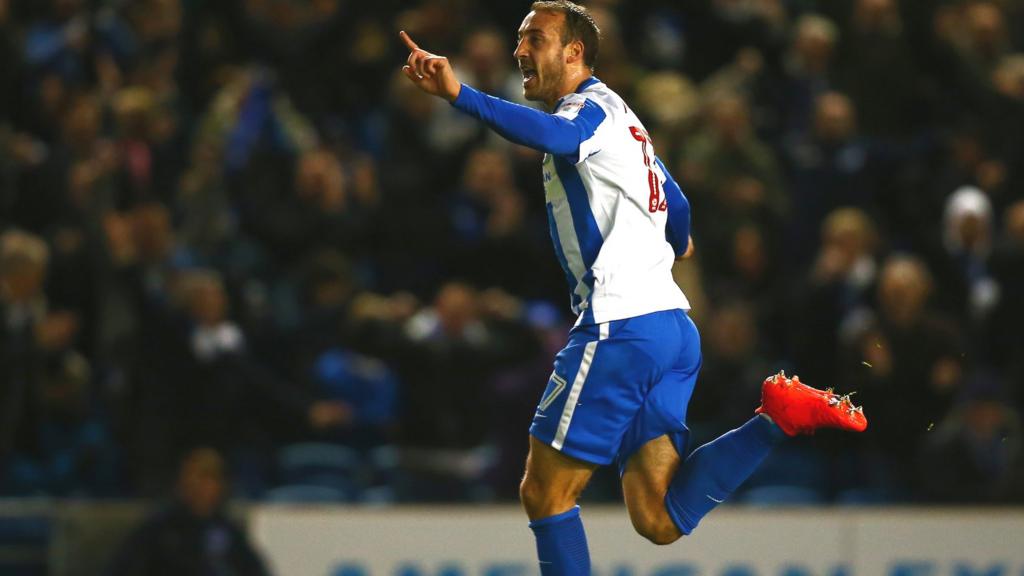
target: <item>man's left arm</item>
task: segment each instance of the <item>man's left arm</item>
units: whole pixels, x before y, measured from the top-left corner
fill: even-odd
[[[680,188],[660,159],[656,157],[655,161],[663,176],[662,181],[662,187],[666,197],[667,210],[666,239],[673,246],[677,259],[689,257],[693,250],[690,232],[690,204]]]

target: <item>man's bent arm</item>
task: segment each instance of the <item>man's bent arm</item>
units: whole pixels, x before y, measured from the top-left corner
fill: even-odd
[[[677,258],[684,256],[688,250],[690,231],[690,207],[689,202],[678,185],[660,159],[656,157],[655,161],[664,175],[663,188],[666,195],[667,211],[666,238],[673,247]]]
[[[451,103],[454,107],[481,120],[508,140],[540,151],[560,156],[577,156],[582,142],[590,138],[605,116],[604,111],[589,99],[574,119],[569,119],[524,106],[485,94],[463,83],[457,98]]]

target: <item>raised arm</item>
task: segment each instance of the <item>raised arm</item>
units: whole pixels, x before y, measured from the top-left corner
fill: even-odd
[[[458,109],[483,121],[505,138],[513,142],[555,155],[577,157],[581,143],[591,138],[606,114],[597,104],[589,100],[583,103],[579,113],[572,119],[555,114],[551,114],[485,94],[463,84],[460,94],[452,104]]]
[[[555,155],[577,157],[582,143],[591,137],[605,116],[604,110],[591,101],[584,102],[576,115],[570,118],[548,113],[490,96],[459,82],[446,58],[423,51],[404,31],[399,34],[411,52],[403,71],[409,80],[426,93],[447,99],[454,107],[483,121],[502,136],[513,142]]]
[[[663,175],[663,189],[666,196],[667,210],[666,239],[673,246],[677,259],[689,257],[693,252],[692,240],[690,236],[690,207],[689,202],[660,159],[656,157],[655,161]]]

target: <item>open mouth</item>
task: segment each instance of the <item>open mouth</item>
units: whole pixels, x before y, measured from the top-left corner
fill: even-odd
[[[523,76],[523,81],[524,85],[537,78],[537,73],[535,69],[525,67],[521,67],[521,72]]]

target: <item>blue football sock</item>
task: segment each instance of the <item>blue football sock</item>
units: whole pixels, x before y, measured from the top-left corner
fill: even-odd
[[[787,437],[785,433],[766,416],[758,415],[743,425],[696,449],[680,467],[672,481],[665,498],[665,504],[669,515],[683,534],[689,534],[706,514],[723,501],[753,473],[775,445]]]
[[[542,576],[590,576],[590,557],[585,533],[580,517],[578,505],[566,512],[530,522],[530,527],[534,532]]]

